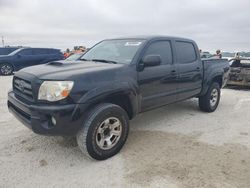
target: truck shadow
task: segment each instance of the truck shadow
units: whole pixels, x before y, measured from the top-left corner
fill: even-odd
[[[163,124],[166,126],[171,126],[173,122],[174,122],[178,119],[183,118],[187,118],[187,117],[191,118],[199,114],[203,114],[204,113],[199,110],[198,103],[198,99],[192,99],[188,100],[173,104],[164,106],[150,111],[139,114],[136,118],[131,121],[131,129],[135,128],[135,129],[139,128],[139,129],[144,127],[145,126],[151,127],[152,125],[152,128],[158,125],[162,125]]]
[[[227,86],[224,88],[229,89],[237,90],[246,91],[250,91],[250,86],[236,86],[230,85],[232,86]]]

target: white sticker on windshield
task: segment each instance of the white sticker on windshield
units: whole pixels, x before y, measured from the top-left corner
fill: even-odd
[[[126,41],[125,46],[138,46],[143,42],[127,42]]]

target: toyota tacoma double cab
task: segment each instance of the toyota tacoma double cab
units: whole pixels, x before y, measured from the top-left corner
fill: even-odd
[[[194,41],[182,38],[160,36],[134,37],[103,40],[90,49],[78,61],[55,61],[42,65],[26,68],[16,72],[13,78],[13,89],[8,92],[8,107],[10,112],[25,125],[38,134],[47,135],[76,136],[79,148],[87,155],[97,160],[104,160],[118,153],[126,141],[129,131],[129,121],[139,113],[165,105],[194,97],[199,98],[199,106],[202,111],[209,112],[215,111],[220,101],[221,89],[226,81],[229,68],[227,60],[219,59],[207,59],[201,60],[198,48]]]

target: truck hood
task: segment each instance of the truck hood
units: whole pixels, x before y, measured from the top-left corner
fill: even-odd
[[[113,64],[97,62],[87,61],[66,61],[62,60],[60,61],[56,61],[41,65],[33,66],[26,68],[23,69],[17,72],[16,75],[26,73],[31,74],[42,80],[63,80],[70,79],[74,78],[74,76],[84,75],[107,70],[118,69],[127,65],[119,64]]]

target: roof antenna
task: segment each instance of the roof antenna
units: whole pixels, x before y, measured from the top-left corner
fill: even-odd
[[[2,45],[4,48],[4,36],[0,37],[2,38]]]

